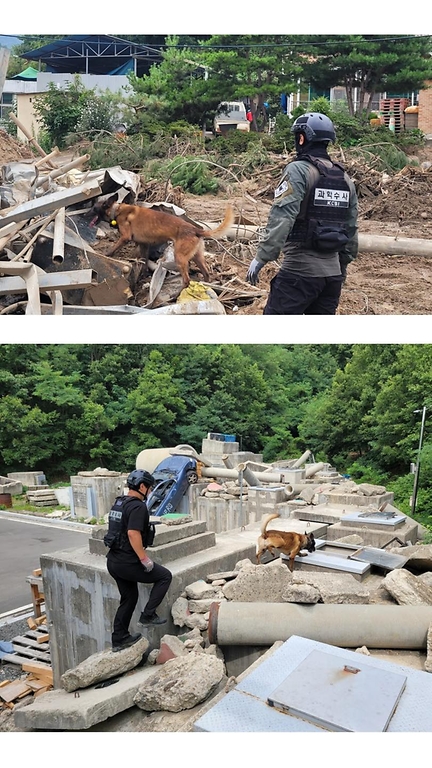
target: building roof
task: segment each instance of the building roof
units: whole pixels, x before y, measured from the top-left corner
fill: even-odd
[[[155,40],[155,46],[143,45],[110,35],[73,35],[21,54],[21,57],[32,61],[41,60],[47,67],[48,71],[62,73],[66,72],[70,73],[109,74],[128,65],[132,70],[131,63],[137,62],[137,75],[142,74],[147,71],[151,65],[161,61],[161,48],[164,43],[164,36],[152,36]]]
[[[34,67],[30,66],[21,72],[11,78],[11,79],[16,80],[22,80],[31,81],[37,79],[38,71]]]

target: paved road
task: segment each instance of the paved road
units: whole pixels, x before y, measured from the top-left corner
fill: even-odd
[[[0,614],[31,603],[31,589],[25,578],[35,569],[40,567],[39,557],[43,554],[49,554],[58,550],[71,549],[86,546],[89,536],[88,530],[83,532],[63,527],[55,527],[55,523],[48,523],[36,524],[29,516],[28,521],[18,521],[0,518]]]

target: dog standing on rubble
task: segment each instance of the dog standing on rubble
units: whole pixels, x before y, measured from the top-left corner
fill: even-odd
[[[109,221],[119,229],[120,237],[107,253],[108,257],[112,255],[123,245],[130,241],[143,245],[160,245],[168,241],[173,241],[175,260],[182,278],[184,287],[188,287],[190,282],[188,265],[191,260],[195,262],[206,281],[210,281],[210,275],[205,262],[204,249],[204,238],[210,238],[219,239],[227,233],[234,221],[234,214],[232,208],[228,206],[223,222],[214,230],[203,230],[191,223],[186,221],[175,215],[132,204],[118,203],[116,194],[102,202],[97,203],[92,207],[93,218],[90,223],[94,225],[101,220]]]
[[[279,517],[279,513],[273,513],[263,518],[261,526],[261,534],[258,539],[257,558],[257,563],[260,563],[262,554],[266,551],[270,551],[274,555],[275,548],[289,557],[288,569],[292,572],[294,568],[294,560],[296,555],[303,556],[307,554],[300,551],[305,548],[309,552],[315,552],[315,541],[313,533],[303,535],[295,532],[288,532],[280,530],[267,530],[267,525],[271,520]]]

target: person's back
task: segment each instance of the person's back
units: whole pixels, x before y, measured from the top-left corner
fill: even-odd
[[[327,150],[329,142],[335,140],[334,125],[327,116],[316,113],[307,113],[296,120],[292,127],[296,142],[297,158],[286,166],[280,183],[275,191],[275,196],[264,235],[259,244],[256,258],[252,260],[247,275],[247,281],[256,286],[259,272],[265,264],[278,258],[283,253],[282,267],[271,282],[270,291],[264,314],[335,314],[338,304],[347,264],[356,257],[358,248],[357,229],[357,196],[354,184],[342,167],[331,160]]]

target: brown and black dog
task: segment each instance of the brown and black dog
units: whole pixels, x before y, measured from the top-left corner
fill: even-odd
[[[232,208],[228,207],[223,221],[215,230],[204,230],[175,215],[136,205],[131,205],[117,202],[117,194],[94,205],[92,209],[93,217],[90,223],[92,226],[101,220],[109,221],[119,229],[120,237],[106,255],[111,256],[123,245],[130,241],[142,245],[160,245],[168,241],[173,241],[175,260],[183,280],[184,287],[188,286],[190,281],[188,266],[192,259],[208,282],[210,275],[205,262],[204,249],[204,238],[212,238],[217,239],[223,237],[234,223],[234,214]]]
[[[290,532],[279,530],[267,530],[267,525],[271,520],[279,517],[279,513],[273,513],[263,518],[261,526],[261,534],[258,540],[257,559],[257,563],[260,563],[261,557],[265,551],[269,551],[273,554],[275,554],[274,550],[276,549],[289,557],[288,569],[292,572],[294,568],[294,560],[297,555],[302,556],[307,556],[300,551],[305,548],[309,552],[315,552],[315,541],[313,533],[303,535],[295,532]]]

